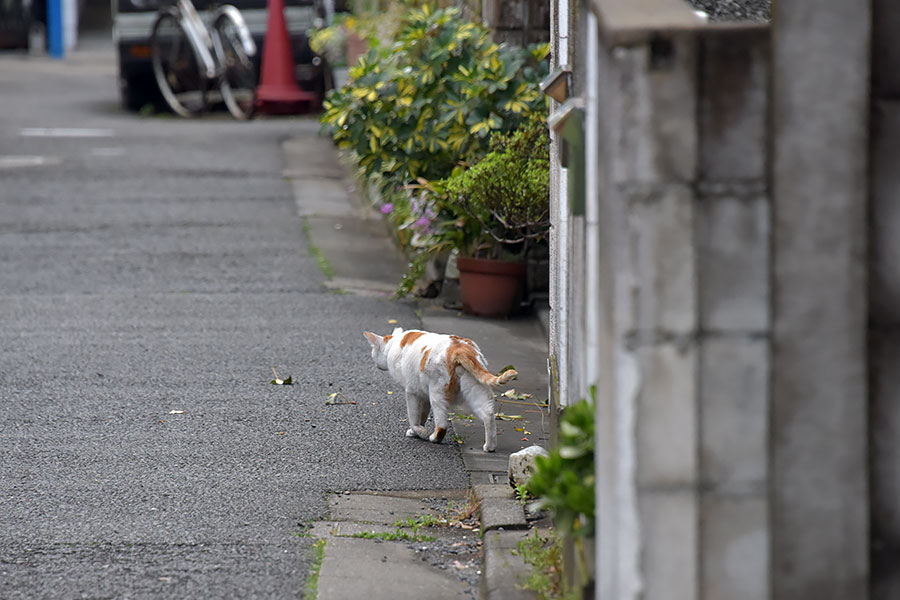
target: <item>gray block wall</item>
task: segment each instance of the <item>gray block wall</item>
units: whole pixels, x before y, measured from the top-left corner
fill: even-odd
[[[766,28],[752,27],[707,32],[700,39],[700,160],[697,184],[698,225],[695,233],[699,256],[700,380],[699,400],[701,515],[702,599],[748,600],[767,597],[769,581],[770,511],[768,501],[769,459],[769,413],[771,296],[770,247],[772,204],[767,184],[768,121],[769,33]]]
[[[896,165],[900,150],[900,45],[897,34],[900,29],[900,5],[890,0],[875,0],[872,4],[872,78],[869,152],[871,176],[868,250],[869,258],[869,335],[868,340],[870,387],[869,437],[871,501],[871,597],[875,600],[900,599],[900,462],[900,309],[900,270],[896,267],[900,253],[900,202],[900,170]]]
[[[566,217],[569,245],[564,255],[570,331],[578,327],[579,316],[599,306],[599,324],[568,337],[568,347],[555,347],[571,364],[561,375],[573,390],[597,383],[597,599],[900,599],[900,291],[900,171],[895,164],[900,151],[900,5],[889,0],[774,4],[773,26],[700,24],[678,0],[592,0],[577,6],[576,22],[593,10],[598,31],[580,29],[571,54],[576,94],[597,98],[585,109],[596,124],[596,190],[585,199],[599,215],[597,240],[578,218]],[[599,294],[588,295],[581,280],[588,264],[599,271]],[[598,368],[576,367],[587,347],[597,347]],[[598,73],[597,89],[584,93],[584,73]],[[599,247],[598,257],[584,255],[587,247]],[[599,39],[594,55],[584,50]]]
[[[597,419],[616,423],[598,438],[598,455],[615,464],[601,468],[600,545],[614,545],[598,563],[601,598],[633,598],[658,599],[749,599],[765,597],[769,584],[768,440],[770,364],[770,264],[771,202],[767,186],[768,55],[769,33],[764,26],[689,34],[682,31],[656,31],[643,42],[603,47],[600,66],[601,194],[587,201],[600,202],[602,270],[604,326],[599,333],[603,359]],[[615,543],[603,538],[604,527]]]
[[[869,548],[866,326],[867,320],[866,265],[866,229],[869,83],[870,5],[829,0],[815,4],[778,2],[773,8],[772,152],[773,227],[772,466],[773,599],[803,598],[832,599],[867,598]]]

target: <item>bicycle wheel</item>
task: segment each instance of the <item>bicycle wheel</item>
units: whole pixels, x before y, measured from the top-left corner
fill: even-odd
[[[206,90],[207,84],[200,65],[187,36],[176,15],[172,12],[164,12],[158,17],[153,26],[151,37],[151,55],[153,69],[156,81],[162,95],[173,112],[184,117],[195,117],[207,108]]]
[[[227,12],[217,18],[213,25],[213,39],[222,67],[220,86],[222,97],[230,113],[237,119],[244,120],[249,118],[253,113],[257,80],[254,64],[241,39],[239,26]]]

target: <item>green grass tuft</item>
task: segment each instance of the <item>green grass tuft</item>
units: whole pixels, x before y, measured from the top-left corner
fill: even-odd
[[[318,584],[320,572],[325,553],[326,539],[319,539],[314,543],[312,548],[313,558],[313,563],[311,571],[306,583],[306,587],[303,596],[303,600],[316,600],[318,593]]]
[[[411,534],[398,528],[394,531],[390,532],[378,532],[368,531],[351,534],[349,537],[366,539],[380,539],[386,541],[400,541],[398,540],[413,542],[431,542],[436,541],[437,537],[433,536]]]
[[[320,248],[312,242],[311,227],[307,218],[303,218],[303,229],[307,239],[308,249],[310,253],[316,260],[320,269],[329,281],[333,279],[335,275],[334,269],[332,267],[328,262]]]

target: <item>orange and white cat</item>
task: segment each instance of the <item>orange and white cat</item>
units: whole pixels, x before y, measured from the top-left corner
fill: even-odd
[[[492,386],[502,385],[516,378],[517,372],[511,369],[495,376],[487,370],[487,364],[477,345],[471,340],[457,336],[414,330],[405,331],[398,327],[390,335],[380,336],[370,332],[364,332],[371,345],[372,358],[379,369],[388,371],[394,380],[405,388],[409,425],[406,435],[440,443],[445,435],[449,425],[448,408],[453,404],[464,403],[484,425],[485,435],[484,451],[491,452],[496,448],[496,428]],[[435,431],[429,436],[424,426],[430,408],[434,415]]]

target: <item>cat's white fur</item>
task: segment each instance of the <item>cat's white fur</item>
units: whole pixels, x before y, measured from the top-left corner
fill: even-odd
[[[484,425],[485,437],[484,450],[490,452],[496,448],[496,429],[492,386],[504,384],[517,377],[513,369],[496,376],[489,372],[484,357],[475,343],[465,338],[416,330],[405,331],[398,327],[390,335],[380,336],[370,332],[364,332],[371,345],[372,358],[378,368],[389,372],[393,379],[403,386],[406,394],[407,410],[410,427],[405,435],[440,443],[449,427],[448,409],[453,404],[464,403]],[[430,409],[434,416],[435,430],[430,436],[424,426]]]

